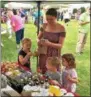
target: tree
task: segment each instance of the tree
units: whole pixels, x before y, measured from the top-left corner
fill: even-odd
[[[77,13],[77,9],[75,7],[73,10],[73,14]]]
[[[86,11],[84,7],[79,8],[81,9],[81,13],[84,13]]]
[[[0,2],[1,4],[1,8],[4,8],[4,5],[10,1],[2,1]]]

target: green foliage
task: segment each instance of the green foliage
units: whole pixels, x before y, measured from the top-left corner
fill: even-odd
[[[7,3],[9,3],[9,1],[2,1],[4,0],[0,1],[1,5],[1,8],[4,8],[4,5]]]
[[[77,9],[75,7],[73,10],[73,14],[77,13]]]
[[[86,11],[85,8],[86,7],[81,7],[80,10],[81,8],[81,13],[84,13]]]

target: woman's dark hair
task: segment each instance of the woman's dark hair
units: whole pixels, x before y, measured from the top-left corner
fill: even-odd
[[[62,57],[63,58],[67,61],[70,68],[76,68],[75,58],[74,58],[73,54],[68,54],[70,53],[66,54],[63,54]]]
[[[48,15],[52,16],[57,17],[57,12],[55,8],[51,8],[47,10],[46,15]]]
[[[16,15],[17,15],[17,10],[15,9],[13,9],[13,14]]]

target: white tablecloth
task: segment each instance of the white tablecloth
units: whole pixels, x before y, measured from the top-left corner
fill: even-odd
[[[39,96],[43,96],[41,97],[45,96],[48,96],[49,94],[48,89],[45,89],[39,86],[32,86],[32,87],[29,85],[27,85],[23,87],[22,95],[25,96],[36,96],[34,97]]]
[[[1,89],[1,92],[5,92],[4,91],[13,97],[17,96],[16,97],[18,96],[20,97],[22,96],[8,85],[6,86],[8,87]]]

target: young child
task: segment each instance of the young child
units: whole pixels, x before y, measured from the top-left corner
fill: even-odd
[[[62,76],[62,86],[70,92],[73,92],[73,94],[76,90],[76,85],[78,82],[77,73],[75,67],[76,69],[76,65],[74,56],[71,54],[65,54],[63,55],[62,56],[62,63],[65,68],[63,69]]]
[[[18,57],[18,62],[19,64],[24,66],[28,68],[30,69],[28,70],[31,70],[30,63],[30,58],[32,55],[32,53],[30,49],[31,49],[31,39],[27,38],[24,38],[22,41],[22,48],[19,52]]]
[[[47,72],[45,74],[51,78],[54,82],[56,84],[61,84],[61,75],[58,71],[57,69],[59,66],[60,65],[61,67],[61,63],[59,58],[57,57],[48,57],[47,62],[46,60],[46,64]]]

